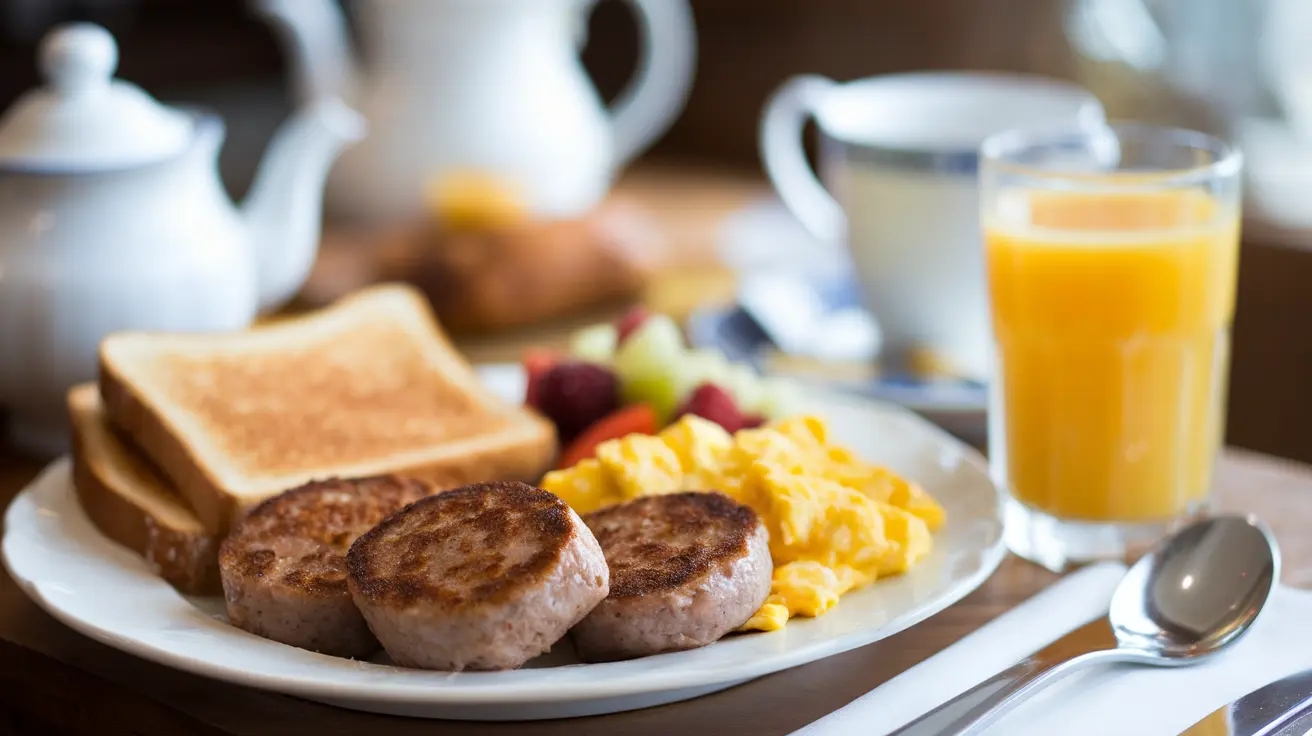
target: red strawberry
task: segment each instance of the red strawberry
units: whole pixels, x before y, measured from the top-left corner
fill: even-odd
[[[749,426],[760,426],[751,424],[752,420],[761,419],[755,416],[748,418],[741,412],[732,396],[724,389],[712,383],[703,383],[698,386],[676,413],[676,418],[689,413],[717,423],[728,432],[732,433]]]
[[[621,344],[643,324],[651,314],[645,307],[638,306],[633,308],[616,322],[616,327],[618,335],[617,344]]]
[[[761,414],[748,414],[743,417],[743,424],[742,429],[750,429],[759,428],[768,422],[767,417]]]
[[[529,348],[523,353],[522,363],[526,376],[526,387],[525,404],[536,409],[540,409],[538,402],[541,381],[543,377],[560,359],[560,355],[554,351],[543,348]]]
[[[535,396],[536,408],[555,423],[561,439],[567,441],[600,419],[614,412],[619,407],[619,383],[614,373],[608,367],[584,362],[567,361],[558,363],[544,374],[539,382]]]

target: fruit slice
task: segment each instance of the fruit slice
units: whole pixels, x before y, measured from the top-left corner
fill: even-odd
[[[698,386],[704,383],[711,383],[725,386],[732,369],[732,365],[724,354],[718,350],[702,348],[690,350],[684,354],[682,366],[675,380],[675,388],[679,403],[686,401]]]
[[[659,429],[657,414],[652,406],[645,404],[635,404],[622,408],[599,420],[587,428],[564,449],[557,468],[569,468],[583,460],[592,458],[598,445],[609,440],[633,434],[645,434],[654,435]]]
[[[617,332],[618,343],[622,343],[642,326],[652,314],[644,307],[638,306],[632,309],[628,312],[615,323],[615,327]]]
[[[768,418],[777,419],[797,413],[802,402],[801,387],[793,380],[782,377],[761,378],[759,403],[753,410],[763,414]]]
[[[759,412],[763,395],[760,376],[752,366],[744,363],[732,363],[729,367],[726,375],[720,379],[719,383],[725,387],[733,397],[738,408],[746,412]]]
[[[747,426],[748,422],[729,392],[717,385],[705,382],[697,388],[679,410],[677,416],[692,414],[714,422],[731,434]]]
[[[646,403],[651,405],[660,420],[669,417],[680,401],[681,376],[686,368],[682,334],[673,320],[664,315],[652,315],[626,340],[620,345],[611,364],[619,378],[623,403]]]
[[[570,345],[570,355],[579,360],[605,364],[609,364],[613,357],[619,340],[619,332],[615,325],[604,323],[580,329],[571,336]]]

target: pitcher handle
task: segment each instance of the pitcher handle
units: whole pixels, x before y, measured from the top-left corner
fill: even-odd
[[[615,150],[615,166],[617,170],[642,153],[671,126],[686,102],[694,74],[696,61],[696,35],[692,12],[687,0],[627,0],[638,22],[642,47],[635,75],[617,97],[612,107],[612,126]]]
[[[841,238],[846,228],[846,221],[841,207],[820,181],[807,161],[802,141],[803,126],[822,100],[836,85],[833,81],[817,75],[802,75],[791,78],[777,89],[768,102],[761,120],[759,135],[760,152],[765,170],[781,199],[797,218],[817,239],[828,242]]]

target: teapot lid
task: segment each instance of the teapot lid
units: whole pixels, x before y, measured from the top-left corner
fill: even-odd
[[[110,170],[160,161],[181,153],[189,144],[195,126],[191,115],[163,106],[137,86],[112,78],[119,57],[113,35],[99,26],[87,23],[73,23],[58,27],[43,39],[38,55],[45,86],[25,93],[0,119],[0,168],[65,172]]]

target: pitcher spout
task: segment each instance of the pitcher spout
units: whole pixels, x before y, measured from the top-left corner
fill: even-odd
[[[279,130],[271,142],[242,209],[258,277],[261,312],[267,312],[280,307],[293,297],[310,273],[318,250],[322,210],[322,193],[327,173],[340,152],[348,145],[362,138],[366,129],[364,118],[337,98],[331,97],[311,103],[300,111]]]
[[[335,97],[354,103],[358,89],[358,73],[353,59],[346,22],[338,0],[251,0],[253,9],[270,21],[290,54],[297,101],[303,105],[328,97]]]

